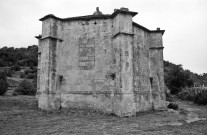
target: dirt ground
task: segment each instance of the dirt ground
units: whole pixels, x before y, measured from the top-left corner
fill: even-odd
[[[66,135],[70,134],[79,135],[86,135],[84,134],[93,135],[124,135],[129,134],[152,135],[180,135],[178,134],[187,135],[192,134],[194,135],[207,134],[207,120],[203,119],[207,117],[207,106],[198,106],[192,103],[177,101],[179,108],[178,112],[170,111],[163,111],[157,112],[153,111],[145,113],[140,113],[138,116],[121,118],[112,115],[108,115],[92,110],[87,110],[73,109],[61,111],[49,112],[42,111],[37,109],[37,104],[36,100],[34,96],[0,96],[0,135],[26,135],[30,134],[35,135]],[[191,116],[188,114],[196,114],[202,119],[189,123],[188,124],[186,120]]]

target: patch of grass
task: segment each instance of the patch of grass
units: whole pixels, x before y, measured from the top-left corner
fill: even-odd
[[[122,118],[111,115],[105,115],[100,112],[100,113],[95,110],[91,110],[75,108],[63,111],[58,110],[54,112],[42,111],[37,108],[36,98],[33,96],[29,96],[22,95],[18,96],[0,96],[0,113],[1,111],[0,120],[0,130],[2,135],[11,134],[32,135],[41,134],[76,134],[80,135],[89,134],[95,135],[104,134],[118,134],[125,135],[132,134],[136,135],[141,134],[179,134],[206,134],[207,130],[206,127],[207,121],[194,122],[190,124],[185,124],[181,126],[175,126],[164,125],[165,123],[172,123],[176,121],[182,121],[185,119],[177,115],[172,115],[166,111],[162,112],[158,112],[152,111],[148,113],[142,113],[137,117],[124,117]],[[202,113],[203,117],[206,116],[206,107],[200,106]],[[181,107],[186,105],[185,102],[181,102]],[[158,126],[158,124],[163,124],[164,126]],[[196,107],[198,106],[192,105],[190,107]]]

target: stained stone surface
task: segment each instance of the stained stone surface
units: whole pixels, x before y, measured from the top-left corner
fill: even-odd
[[[138,13],[121,8],[116,10],[110,15],[93,15],[68,18],[59,18],[53,15],[48,15],[40,19],[42,22],[42,35],[37,37],[39,40],[38,65],[38,90],[37,94],[38,102],[38,107],[44,110],[67,108],[91,108],[100,110],[107,113],[113,113],[119,116],[132,116],[139,112],[155,109],[161,109],[165,108],[165,99],[163,71],[163,49],[162,36],[165,30],[150,30],[132,21],[133,17]]]

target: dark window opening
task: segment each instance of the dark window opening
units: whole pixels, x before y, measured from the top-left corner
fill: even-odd
[[[63,79],[63,75],[59,75],[59,80],[61,83]]]
[[[116,74],[115,73],[111,73],[110,76],[112,79],[113,80],[115,80],[116,76]]]
[[[153,82],[153,78],[151,77],[150,76],[150,80],[151,88],[152,88],[153,84],[152,86]]]

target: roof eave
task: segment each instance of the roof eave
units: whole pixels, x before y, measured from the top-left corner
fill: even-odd
[[[165,31],[166,30],[153,30],[149,32],[154,33],[161,33],[163,35]]]
[[[164,34],[165,30],[150,30],[143,26],[134,22],[133,21],[133,25],[142,29],[147,32],[152,33],[162,33],[162,36]]]

